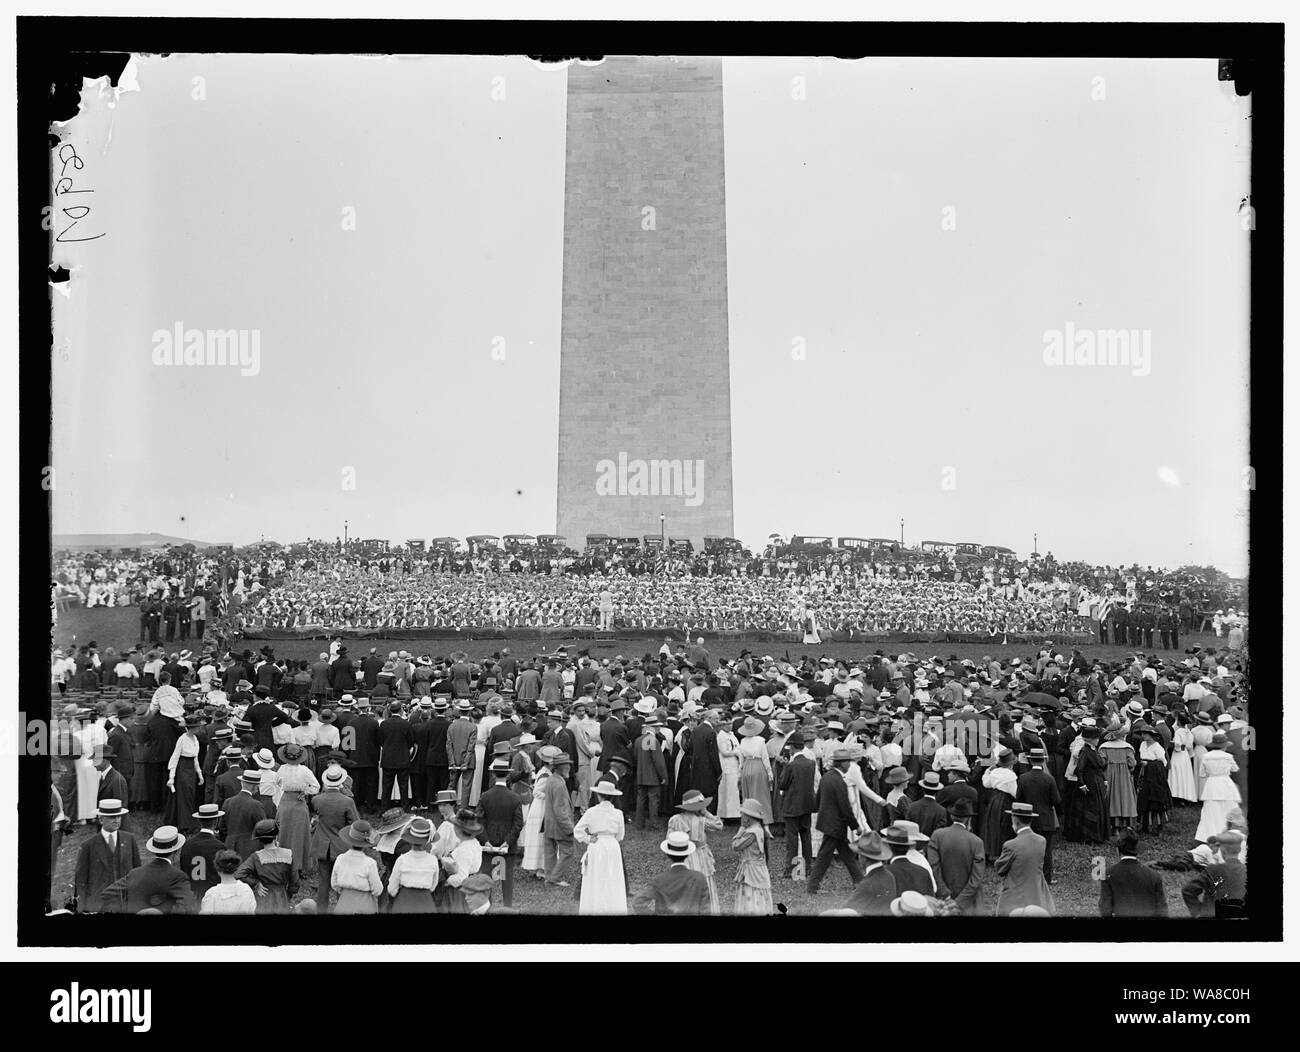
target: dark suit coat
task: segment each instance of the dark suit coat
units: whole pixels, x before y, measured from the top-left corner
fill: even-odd
[[[980,915],[983,911],[983,895],[982,888],[986,867],[986,861],[983,840],[963,825],[954,824],[935,830],[926,849],[927,857],[931,864],[939,896],[953,898],[958,904],[963,915]]]
[[[378,727],[378,741],[380,753],[380,761],[385,770],[404,769],[411,766],[411,751],[415,744],[415,737],[410,723],[401,717],[389,716]]]
[[[427,721],[429,731],[426,759],[426,765],[434,767],[448,767],[448,761],[446,741],[447,737],[447,729],[450,725],[450,720],[442,716],[435,716]]]
[[[278,707],[267,701],[258,701],[246,710],[244,719],[252,725],[252,732],[257,749],[272,748],[274,744],[272,727],[290,723],[289,719]]]
[[[695,728],[690,739],[690,777],[688,789],[694,789],[706,796],[717,798],[722,771],[716,740],[716,731],[710,723],[702,721]]]
[[[103,893],[103,905],[106,912],[136,913],[148,908],[156,908],[165,913],[194,913],[196,908],[188,879],[182,871],[163,858],[153,857],[105,889]]]
[[[356,767],[377,767],[380,759],[379,722],[374,716],[368,713],[359,713],[349,724],[353,746],[348,756]]]
[[[1227,862],[1210,864],[1183,886],[1182,897],[1193,917],[1215,917],[1215,899],[1246,899],[1247,866],[1235,858]]]
[[[928,836],[932,835],[936,830],[948,824],[949,820],[947,809],[936,801],[937,794],[924,794],[921,798],[909,803],[907,819],[916,822],[921,833]]]
[[[515,792],[503,785],[495,785],[481,794],[478,806],[478,814],[485,829],[481,838],[482,843],[498,846],[506,844],[510,853],[514,853],[519,835],[522,831],[524,822],[521,799]]]
[[[223,811],[226,802],[240,792],[242,787],[240,779],[243,767],[236,763],[216,778],[214,783],[213,800]]]
[[[901,855],[896,855],[886,864],[895,881],[900,895],[905,891],[914,890],[926,895],[934,895],[936,891],[936,881],[925,868]]]
[[[427,765],[430,728],[428,719],[411,720],[411,729],[415,752],[411,762],[413,768],[421,770]]]
[[[188,877],[195,901],[200,903],[206,891],[221,881],[215,866],[215,856],[220,851],[226,850],[226,843],[218,836],[201,830],[187,837],[180,853],[178,867]]]
[[[632,766],[631,739],[628,727],[622,720],[611,717],[600,723],[601,754],[597,767],[598,772],[602,773],[606,772],[615,756],[621,756],[628,761],[629,770]],[[715,792],[708,795],[716,795]]]
[[[113,725],[108,732],[106,744],[116,753],[115,757],[110,761],[113,768],[120,773],[129,784],[133,776],[135,766],[132,735],[126,727],[119,723]],[[123,798],[124,802],[128,802],[127,798]]]
[[[104,889],[124,877],[141,863],[139,843],[132,834],[119,828],[117,835],[117,850],[112,854],[98,829],[80,845],[75,871],[74,886],[78,912],[98,912],[103,909],[102,896]]]
[[[894,876],[889,866],[878,864],[866,873],[856,885],[844,908],[851,909],[864,916],[890,916],[890,904],[900,893]]]
[[[146,732],[146,741],[147,747],[144,762],[166,765],[182,732],[175,720],[165,716],[160,712],[156,712],[148,718]]]
[[[353,798],[335,790],[323,790],[311,797],[311,809],[316,818],[308,850],[308,858],[314,862],[324,859],[333,860],[351,848],[349,844],[344,842],[339,835],[340,830],[357,821],[359,816]]]
[[[322,694],[330,690],[330,664],[326,661],[316,661],[310,667],[311,678],[310,693],[315,694]]]
[[[858,824],[852,810],[847,785],[841,772],[833,767],[822,776],[818,792],[817,819],[817,828],[823,835],[846,840],[848,829],[858,829]]]
[[[1159,873],[1134,858],[1125,858],[1111,866],[1099,884],[1099,912],[1101,917],[1168,917],[1168,909],[1163,881]]]
[[[1056,831],[1059,827],[1058,815],[1062,807],[1062,800],[1059,788],[1055,778],[1044,770],[1031,770],[1018,776],[1016,801],[1030,803],[1038,814],[1037,818],[1031,820],[1031,827],[1036,833],[1043,834]]]
[[[689,869],[684,865],[672,865],[666,870],[655,875],[632,896],[630,908],[634,914],[706,915],[710,913],[710,898],[707,881],[703,874]]]
[[[487,762],[490,764],[496,745],[502,742],[515,741],[522,733],[520,725],[509,719],[505,719],[490,730],[486,745],[486,752]],[[573,756],[575,764],[578,757]]]
[[[253,831],[257,823],[265,819],[267,815],[260,797],[242,791],[225,802],[227,836],[226,847],[240,854],[241,860],[245,859],[259,847],[259,843],[253,838]]]
[[[935,796],[935,801],[950,812],[958,800],[963,798],[968,799],[977,814],[979,809],[979,792],[976,787],[965,781],[960,780],[942,788]]]
[[[330,684],[333,689],[340,692],[353,692],[356,688],[356,679],[354,666],[350,658],[345,656],[336,658],[330,668]]]
[[[779,776],[778,787],[781,793],[781,817],[799,817],[812,814],[817,808],[817,794],[814,788],[817,762],[800,752],[795,754],[783,767]]]

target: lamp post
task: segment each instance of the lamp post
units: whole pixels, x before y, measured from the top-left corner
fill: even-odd
[[[346,548],[348,541],[348,520],[345,519],[344,524],[344,547]]]
[[[900,548],[905,547],[904,536],[904,519],[900,518]]]
[[[666,533],[665,516],[662,512],[660,515],[661,531],[661,550],[666,550]]]

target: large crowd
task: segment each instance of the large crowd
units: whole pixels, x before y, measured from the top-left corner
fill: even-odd
[[[358,660],[339,639],[313,663],[277,659],[273,650],[159,654],[131,678],[131,694],[109,702],[91,690],[108,661],[91,646],[55,658],[71,665],[58,719],[51,792],[51,873],[70,830],[76,875],[51,904],[81,912],[339,913],[510,911],[518,879],[534,879],[584,914],[721,912],[711,834],[731,828],[735,913],[772,913],[774,872],[818,895],[832,865],[843,865],[853,891],[815,911],[845,915],[1054,915],[1053,845],[1061,840],[1113,847],[1115,859],[1096,887],[1101,916],[1170,916],[1160,872],[1137,858],[1140,841],[1162,836],[1176,808],[1200,808],[1195,836],[1168,845],[1158,865],[1183,872],[1183,912],[1200,918],[1244,915],[1249,753],[1252,747],[1245,641],[1168,660],[1138,651],[1114,663],[1088,659],[1078,648],[975,660],[878,651],[864,662],[805,657],[793,662],[743,650],[732,660],[715,658],[701,637],[632,660],[556,652],[517,659],[508,649],[479,658],[368,652]],[[621,846],[632,827],[658,829],[664,869],[636,887],[628,887]],[[162,819],[147,838],[130,829],[141,812]]]

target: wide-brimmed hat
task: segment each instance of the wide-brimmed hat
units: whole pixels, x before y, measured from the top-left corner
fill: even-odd
[[[373,831],[370,823],[363,820],[357,820],[347,827],[341,829],[338,836],[353,847],[361,847],[370,846],[373,842],[372,835]]]
[[[622,796],[623,794],[613,783],[607,780],[602,780],[592,787],[590,791],[605,796]]]
[[[430,820],[420,817],[415,817],[401,834],[401,839],[416,845],[428,844],[438,841],[439,837]]]
[[[214,821],[224,816],[225,812],[221,809],[219,805],[214,803],[205,803],[200,805],[198,810],[192,814],[192,817],[201,821]]]
[[[633,710],[643,715],[648,715],[654,712],[657,706],[655,698],[644,698],[634,703]]]
[[[949,816],[955,818],[969,818],[974,816],[975,812],[975,808],[973,802],[967,797],[963,796],[957,798],[949,808]]]
[[[746,798],[740,805],[739,810],[741,815],[765,821],[767,816],[760,801],[754,798]]]
[[[689,790],[684,795],[677,809],[693,812],[706,810],[714,798],[705,796],[697,790]]]
[[[674,858],[683,859],[696,852],[696,846],[690,838],[688,833],[683,831],[669,831],[665,840],[660,845],[660,850],[665,854]]]
[[[754,710],[755,715],[759,717],[770,717],[775,711],[775,704],[771,697],[766,695],[762,695],[755,699]]]
[[[542,746],[538,753],[538,758],[544,765],[553,766],[572,763],[572,758],[567,752],[553,745]]]
[[[468,808],[461,808],[449,819],[455,827],[468,836],[476,836],[482,832],[483,828],[475,812]]]
[[[175,826],[165,825],[156,828],[151,838],[146,842],[145,849],[149,852],[156,855],[169,855],[179,850],[186,841],[186,837],[180,833]]]
[[[320,723],[327,724],[333,723],[337,720],[337,716],[333,710],[328,708],[322,708],[318,717]]]
[[[878,832],[869,831],[857,839],[851,846],[854,851],[864,857],[874,860],[885,861],[892,857],[892,853]]]
[[[336,788],[342,786],[347,777],[346,771],[341,767],[331,767],[321,774],[321,782],[324,788]]]
[[[1031,803],[1017,801],[1012,803],[1011,807],[1004,812],[1015,817],[1028,820],[1039,816]]]
[[[886,776],[885,780],[887,784],[896,785],[901,785],[906,784],[910,781],[911,775],[904,767],[893,767]]]
[[[912,831],[896,823],[885,828],[881,834],[884,841],[888,844],[907,846],[919,842],[915,839]]]
[[[762,721],[752,716],[748,716],[737,732],[740,737],[748,737],[762,734],[764,727]]]
[[[305,751],[302,746],[295,743],[287,743],[279,748],[277,755],[282,763],[300,763],[305,755]]]
[[[384,835],[395,831],[404,827],[412,820],[413,816],[405,812],[399,807],[394,807],[383,811],[378,820],[373,826],[373,832],[377,835]]]
[[[897,917],[912,916],[931,917],[935,915],[925,895],[917,891],[910,890],[905,892],[890,902],[890,913]]]
[[[1211,748],[1223,747],[1227,745],[1229,741],[1227,735],[1222,732],[1216,732],[1213,735],[1208,747]]]
[[[257,767],[263,770],[271,770],[275,765],[275,761],[270,749],[264,748],[254,753],[252,758]]]
[[[434,802],[434,806],[438,806],[442,804],[457,804],[458,800],[458,793],[454,790],[442,790],[437,793]]]
[[[97,812],[98,817],[121,817],[130,813],[121,800],[113,798],[104,798],[98,801]]]

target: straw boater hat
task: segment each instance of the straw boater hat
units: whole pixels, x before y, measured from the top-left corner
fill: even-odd
[[[214,803],[206,803],[200,805],[198,810],[192,814],[192,817],[201,821],[214,821],[224,816],[225,812],[221,809],[219,805]]]
[[[259,786],[261,783],[261,770],[255,767],[250,767],[243,770],[240,775],[240,781],[247,786]]]
[[[263,748],[257,751],[252,758],[257,767],[263,770],[269,770],[274,768],[275,764],[274,758],[270,749]]]
[[[610,797],[621,796],[623,795],[621,791],[617,789],[613,783],[607,780],[602,780],[590,789],[591,792]]]
[[[934,917],[934,912],[925,895],[916,890],[905,891],[890,903],[890,912],[897,917],[911,916]]]
[[[1030,802],[1012,802],[1012,806],[1003,813],[1026,820],[1032,819],[1039,816]]]
[[[755,715],[759,717],[771,717],[775,711],[775,704],[770,696],[764,695],[759,697],[755,700],[754,709]]]
[[[751,798],[747,798],[741,804],[739,810],[741,815],[765,821],[766,815],[761,804],[757,799]]]
[[[122,817],[130,813],[121,800],[112,798],[104,798],[98,801],[97,810],[98,817]]]
[[[413,819],[401,836],[402,840],[415,845],[430,844],[439,840],[439,836],[435,830],[431,821],[425,818],[419,817]]]
[[[929,771],[924,774],[922,780],[918,784],[922,791],[926,793],[936,793],[942,789],[942,784],[938,773],[934,771]]]
[[[696,845],[692,842],[688,833],[684,831],[669,831],[665,840],[660,845],[660,850],[665,854],[675,859],[685,859],[696,851]]]
[[[186,841],[186,837],[180,833],[175,826],[165,825],[156,828],[152,837],[146,842],[145,849],[150,853],[161,856],[166,856],[178,851]]]
[[[372,828],[369,822],[362,820],[358,820],[339,831],[339,836],[352,847],[362,847],[371,846],[373,842],[372,833]]]
[[[323,788],[332,789],[341,787],[347,778],[346,772],[342,767],[336,766],[328,769],[321,775],[321,781]]]
[[[684,795],[677,809],[692,812],[701,812],[707,809],[713,798],[705,796],[697,790],[689,790]]]

